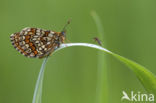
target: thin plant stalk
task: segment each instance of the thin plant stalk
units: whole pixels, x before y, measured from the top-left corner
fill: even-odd
[[[40,70],[36,84],[34,93],[33,98],[33,99],[32,103],[42,103],[42,91],[43,85],[44,73],[46,64],[48,60],[48,57],[46,57],[43,61],[42,65],[40,69]]]
[[[107,68],[107,64],[106,55],[105,55],[100,51],[98,51],[97,67],[97,81],[96,94],[95,103],[108,103],[108,94],[109,96],[108,92],[109,94],[108,89],[108,82],[107,73],[108,75]],[[100,41],[102,45],[102,46],[106,47],[106,38],[103,36],[105,36],[104,33],[103,26],[101,22],[100,18],[96,12],[94,11],[92,11],[91,14],[95,22],[97,29],[98,33],[97,34],[97,39],[98,37]]]

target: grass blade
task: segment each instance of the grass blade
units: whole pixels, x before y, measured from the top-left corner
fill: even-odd
[[[147,92],[152,93],[155,95],[156,95],[156,76],[146,68],[143,66],[139,64],[138,64],[135,62],[119,55],[108,50],[100,46],[94,44],[82,43],[68,43],[66,44],[62,44],[60,49],[59,50],[67,47],[76,46],[82,46],[94,48],[102,51],[110,55],[111,55],[116,58],[124,64],[128,66],[136,76],[142,84]]]
[[[95,103],[108,103],[108,94],[109,96],[108,92],[109,94],[108,89],[108,85],[107,70],[107,66],[106,55],[105,55],[100,51],[98,51],[98,57],[97,64],[98,62],[97,67],[98,65],[97,70],[97,81],[96,94],[96,98]],[[104,32],[102,24],[100,18],[95,11],[92,11],[91,14],[95,22],[97,29],[98,32],[97,37],[101,39],[100,40],[103,46],[106,47],[106,41],[104,41]]]
[[[42,103],[42,91],[43,81],[45,68],[46,62],[47,64],[48,57],[46,57],[43,61],[40,71],[38,77],[35,88],[33,99],[32,103]]]
[[[112,53],[112,55],[125,64],[134,72],[137,77],[144,87],[147,92],[152,93],[155,95],[156,95],[156,76],[151,72],[147,69],[141,65],[137,64],[137,63],[126,58],[114,53]]]
[[[84,43],[68,43],[66,44],[62,44],[61,43],[60,48],[56,49],[54,53],[64,48],[70,47],[73,46],[79,46],[83,47],[81,46],[87,47],[94,48],[104,52],[110,55],[111,55],[116,58],[129,67],[140,81],[144,87],[149,93],[154,93],[152,94],[156,95],[156,76],[151,72],[147,69],[141,65],[136,63],[136,62],[133,61],[121,56],[106,49],[100,46],[94,44]],[[32,103],[41,103],[42,93],[42,89],[44,74],[45,66],[47,62],[48,58],[48,57],[44,59],[40,70],[36,85],[35,89]]]

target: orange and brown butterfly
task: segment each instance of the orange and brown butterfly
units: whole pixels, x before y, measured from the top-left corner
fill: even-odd
[[[92,38],[101,46],[102,46],[102,44],[100,40],[98,40],[100,39],[96,37]]]
[[[23,29],[19,32],[12,34],[10,37],[11,42],[15,49],[19,51],[19,52],[27,57],[34,58],[43,58],[50,55],[55,49],[59,48],[60,44],[65,42],[66,36],[66,29],[65,31],[66,26],[71,22],[69,20],[61,32],[56,32],[48,30],[44,30],[39,28],[32,28],[28,27]]]

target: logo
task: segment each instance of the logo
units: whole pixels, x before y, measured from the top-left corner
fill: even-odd
[[[141,102],[154,102],[154,94],[150,94],[138,92],[131,91],[130,93],[126,93],[125,91],[122,91],[123,97],[122,95],[121,101],[131,101],[138,102],[136,101]]]

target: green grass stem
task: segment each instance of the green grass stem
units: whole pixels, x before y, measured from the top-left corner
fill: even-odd
[[[97,67],[97,82],[96,86],[97,84],[96,91],[96,98],[95,103],[108,103],[109,92],[108,91],[108,82],[107,73],[108,75],[107,70],[107,64],[106,55],[105,55],[100,51],[98,51]],[[105,36],[104,34],[103,25],[102,25],[100,17],[99,17],[95,11],[92,11],[91,14],[95,22],[97,29],[97,36],[101,42],[102,46],[106,47],[106,43],[105,39],[106,40],[104,36]]]

